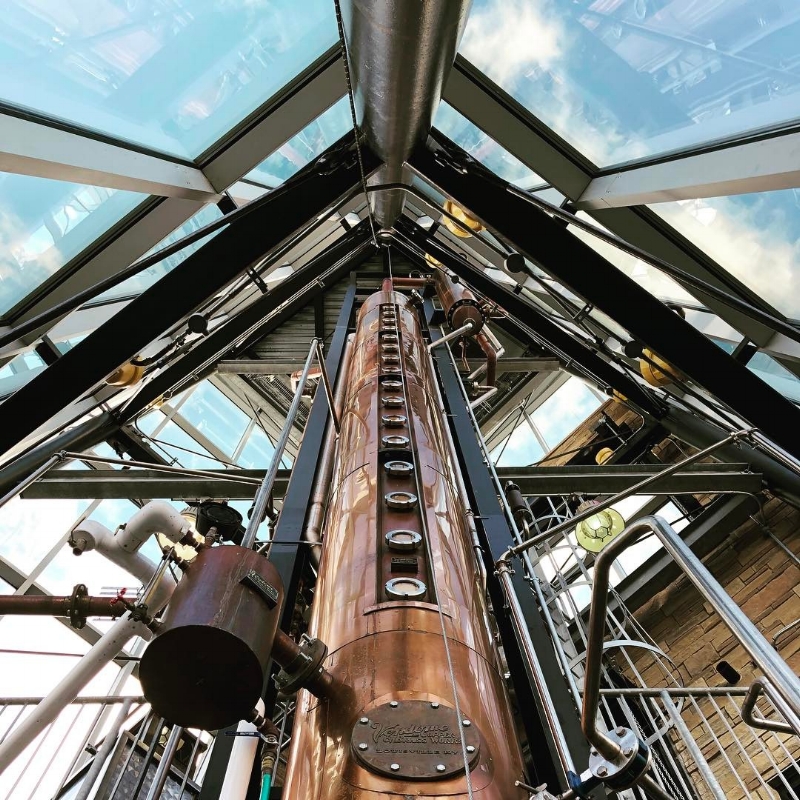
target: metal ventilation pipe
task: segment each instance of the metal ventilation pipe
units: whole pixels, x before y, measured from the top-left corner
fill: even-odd
[[[409,182],[403,165],[417,145],[425,140],[440,100],[444,83],[452,66],[471,5],[471,0],[342,0],[341,4],[358,125],[370,147],[384,163],[368,182],[374,184]],[[374,193],[371,201],[376,222],[383,229],[390,228],[402,211],[405,195],[403,191],[394,190]]]

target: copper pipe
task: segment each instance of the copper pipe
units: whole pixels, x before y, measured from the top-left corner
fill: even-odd
[[[376,800],[388,796],[496,800],[522,800],[528,796],[515,782],[525,778],[500,662],[491,631],[469,523],[463,512],[461,485],[449,454],[444,419],[435,404],[435,377],[416,309],[407,297],[397,292],[378,292],[366,300],[359,312],[348,372],[345,377],[340,433],[308,634],[327,643],[330,651],[323,663],[337,684],[348,686],[327,703],[300,691],[283,796],[288,800],[332,800],[346,795],[351,800]],[[419,732],[410,744],[402,738],[415,730]]]
[[[486,335],[485,331],[481,331],[476,337],[476,340],[487,357],[486,366],[486,370],[487,376],[486,381],[489,386],[494,386],[496,382],[497,363],[498,357],[497,351]]]
[[[432,282],[430,278],[395,277],[393,280],[395,289],[405,289],[424,288]]]
[[[472,322],[474,327],[474,336],[481,330],[485,322],[485,315],[475,295],[461,283],[456,283],[444,270],[437,270],[434,275],[437,293],[444,308],[448,324],[451,329],[460,328],[468,322]]]
[[[392,278],[383,278],[382,284],[381,291],[385,292],[389,292],[393,291],[393,285]]]
[[[76,613],[83,618],[90,616],[102,616],[116,618],[122,616],[126,610],[126,606],[115,597],[99,597],[84,595],[56,596],[10,595],[0,597],[0,615],[27,615],[69,617]]]

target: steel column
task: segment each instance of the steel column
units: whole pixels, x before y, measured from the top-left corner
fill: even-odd
[[[496,491],[486,467],[458,386],[459,379],[447,354],[435,349],[433,355],[440,376],[443,397],[446,404],[454,441],[470,496],[469,501],[474,512],[487,571],[487,586],[491,599],[531,750],[550,753],[551,761],[544,764],[537,760],[537,782],[547,782],[551,789],[562,784],[556,771],[557,755],[548,731],[542,723],[541,711],[532,686],[532,676],[528,675],[518,640],[508,615],[502,590],[494,570],[494,562],[512,542],[509,528],[497,499]],[[588,746],[580,728],[578,714],[561,673],[545,626],[536,606],[532,592],[520,570],[513,577],[516,592],[549,689],[559,714],[562,728],[575,764],[588,764]]]

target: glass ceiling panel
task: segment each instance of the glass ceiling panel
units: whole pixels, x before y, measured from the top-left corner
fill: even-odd
[[[4,314],[117,223],[145,199],[148,195],[22,175],[0,173],[0,314]]]
[[[338,40],[333,3],[328,0],[303,0],[302,6],[291,0],[71,0],[11,0],[3,4],[3,34],[0,38],[0,97],[7,103],[170,154],[191,159],[204,151],[299,73]]]
[[[712,2],[674,0],[474,0],[460,52],[514,98],[600,167],[746,133],[794,120],[800,113],[800,17],[796,3],[759,0],[716,0]]]
[[[216,231],[174,254],[165,258],[159,263],[128,279],[98,296],[92,303],[102,302],[139,294],[151,286],[160,278],[169,272],[216,235]],[[206,225],[220,218],[223,214],[215,204],[209,204],[166,237],[157,245],[145,254],[142,258],[153,254]]]
[[[446,102],[441,102],[434,119],[434,126],[454,142],[501,178],[524,189],[530,188],[545,183],[543,179],[503,148],[498,143]]]
[[[800,192],[789,190],[655,204],[651,209],[760,297],[790,318],[800,319]]]
[[[747,362],[747,368],[780,393],[789,399],[800,403],[800,379],[767,354],[763,352],[758,352]]]
[[[352,120],[348,97],[344,97],[275,151],[244,177],[246,179],[271,188],[277,187],[309,163],[352,128]]]

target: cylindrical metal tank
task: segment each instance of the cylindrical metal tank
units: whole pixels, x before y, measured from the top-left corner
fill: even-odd
[[[299,694],[284,796],[288,800],[331,800],[391,797],[457,798],[470,796],[487,800],[521,800],[528,795],[514,783],[523,779],[522,759],[492,637],[469,529],[444,435],[442,415],[433,404],[435,378],[415,310],[402,294],[384,290],[369,297],[360,310],[343,408],[341,432],[324,532],[323,549],[309,632],[329,644],[326,668],[349,689],[333,702],[321,702],[304,691]]]
[[[233,544],[203,549],[191,563],[174,591],[160,631],[147,648],[141,660],[139,676],[144,694],[157,714],[182,727],[216,730],[248,718],[260,697],[276,634],[283,597],[283,587],[277,570],[267,559],[251,550]]]
[[[457,283],[441,269],[435,272],[436,289],[444,309],[449,327],[453,330],[460,328],[468,322],[473,324],[472,336],[476,334],[484,327],[485,315],[475,295],[461,283]]]

